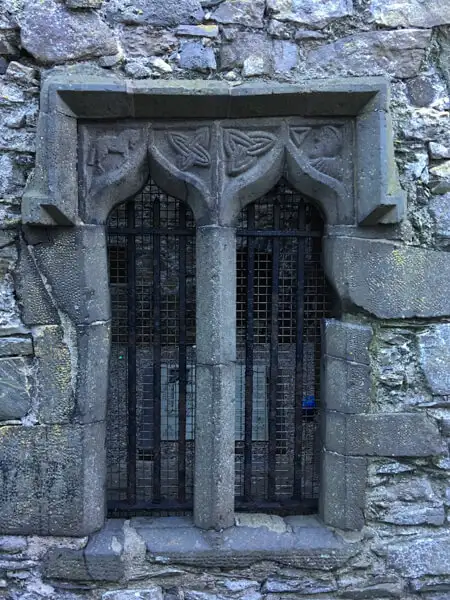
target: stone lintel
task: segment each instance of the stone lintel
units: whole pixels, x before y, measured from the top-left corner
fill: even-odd
[[[197,232],[197,284],[197,325],[196,330],[197,352],[196,389],[195,456],[194,517],[196,525],[204,529],[222,529],[232,525],[234,516],[234,422],[236,321],[235,312],[236,295],[235,286],[231,284],[236,278],[236,250],[234,229],[224,227],[198,227]]]
[[[324,443],[326,450],[344,455],[355,456],[415,457],[439,455],[444,451],[441,435],[436,421],[422,413],[398,413],[358,414],[348,415],[340,412],[326,411],[323,417],[324,427]],[[328,472],[323,475],[326,481]]]
[[[332,452],[324,451],[322,457],[322,470],[320,504],[320,515],[326,525],[343,529],[358,530],[362,528],[364,524],[365,493],[367,473],[367,459],[362,457],[346,456]]]

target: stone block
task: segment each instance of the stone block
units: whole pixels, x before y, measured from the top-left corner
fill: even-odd
[[[65,0],[65,4],[66,4],[68,8],[77,9],[81,8],[82,9],[97,9],[102,7],[103,0]]]
[[[277,577],[269,577],[265,582],[262,588],[263,593],[276,594],[291,593],[295,592],[302,595],[315,594],[323,594],[337,591],[337,585],[333,576],[329,574],[322,574],[315,577],[305,574],[299,574],[294,579]]]
[[[110,299],[105,234],[102,226],[84,226],[72,228],[56,228],[47,230],[47,234],[37,231],[28,230],[27,234],[34,256],[35,263],[41,277],[52,291],[52,304],[74,324],[85,325],[95,322],[110,320]]]
[[[211,47],[202,45],[204,44],[199,41],[185,41],[187,42],[182,42],[180,50],[180,67],[182,68],[205,73],[216,70],[217,66],[214,51]]]
[[[281,40],[275,40],[273,43],[273,65],[275,73],[289,73],[298,66],[298,61],[299,57],[297,44],[289,41]]]
[[[108,592],[102,595],[102,600],[163,600],[168,594],[164,595],[160,586],[153,586],[140,589],[117,590]]]
[[[125,6],[122,0],[110,0],[107,4],[106,9],[106,15],[115,21],[133,25],[138,25],[143,24],[167,27],[175,26],[181,24],[202,22],[204,14],[199,0],[166,0],[162,3],[161,0],[133,0]]]
[[[326,411],[323,417],[324,429],[324,443],[327,450],[345,455],[356,456],[391,456],[395,457],[408,456],[415,457],[439,455],[444,451],[441,435],[436,421],[421,413],[392,413],[348,415],[342,413]]]
[[[84,552],[85,555],[86,567],[92,578],[95,580],[116,582],[121,580],[124,576],[125,572],[125,564],[122,559],[122,555],[124,548],[124,540],[123,521],[119,519],[113,519],[107,521],[101,531],[92,535]]]
[[[272,41],[268,36],[264,34],[243,32],[238,36],[229,44],[222,45],[220,52],[220,69],[227,70],[237,68],[242,68],[246,60],[252,57],[259,58],[263,66],[262,70],[264,74],[270,74],[272,67],[272,52],[273,48]]]
[[[6,337],[4,338],[0,338],[0,357],[19,356],[25,356],[33,354],[33,345],[30,337]]]
[[[245,0],[225,0],[212,14],[211,19],[222,24],[235,24],[247,26],[254,28],[262,28],[265,8],[265,0],[252,0],[252,3]]]
[[[447,396],[450,395],[450,324],[431,325],[427,331],[418,335],[419,347],[420,364],[430,391],[434,394]]]
[[[371,393],[371,381],[370,370],[368,366],[347,361],[327,356],[324,356],[322,360],[322,380],[323,384],[322,391],[324,404],[328,410],[333,410],[345,413],[366,413],[370,405]]]
[[[366,365],[370,365],[370,359],[369,348],[373,335],[373,329],[369,326],[349,323],[334,319],[328,319],[324,321],[323,333],[324,353],[332,357]]]
[[[307,63],[328,71],[335,73],[357,76],[387,74],[400,78],[407,78],[414,77],[418,73],[431,37],[431,31],[419,29],[402,29],[397,31],[375,31],[360,33],[342,38],[335,42],[320,47],[307,55]]]
[[[71,60],[89,59],[105,55],[115,55],[118,51],[118,47],[112,31],[95,13],[86,11],[80,12],[72,12],[53,0],[42,0],[42,2],[26,4],[21,20],[21,45],[41,64],[61,64]],[[52,43],[47,43],[50,38]]]
[[[450,192],[443,195],[433,196],[430,200],[429,205],[429,209],[434,218],[436,226],[436,233],[438,237],[444,240],[448,243],[450,243]],[[450,155],[450,148],[449,153]]]
[[[450,316],[450,295],[446,292],[450,287],[450,263],[447,253],[375,240],[342,237],[344,238],[325,238],[324,247],[325,269],[330,281],[334,286],[340,296],[344,311],[364,310],[380,318],[391,319],[418,317],[439,317]]]
[[[371,0],[370,6],[370,10],[377,24],[387,27],[393,28],[398,27],[412,27],[431,28],[436,26],[450,24],[450,4],[445,0],[434,0],[426,2],[419,0],[398,0],[394,3],[390,3],[383,0]]]
[[[399,572],[403,577],[416,578],[426,575],[450,575],[450,539],[448,535],[442,536],[437,535],[433,537],[422,537],[414,539],[409,538],[406,542],[395,544],[390,544],[387,548],[387,564],[388,568],[394,569]]]
[[[31,366],[28,359],[20,358],[2,358],[0,361],[0,420],[10,420],[19,419],[25,416],[31,407],[31,402],[33,387],[33,382],[31,374]]]
[[[68,423],[73,418],[75,407],[75,395],[74,380],[75,374],[71,370],[75,369],[76,345],[76,339],[71,339],[71,330],[65,332],[62,327],[55,325],[36,327],[33,332],[35,349],[37,390],[39,401],[39,421],[44,424]],[[65,328],[70,328],[68,322]]]
[[[342,529],[358,530],[362,528],[364,524],[365,491],[367,476],[367,459],[360,457],[345,456],[332,452],[324,451],[322,457],[320,508],[320,514],[325,524]]]
[[[103,524],[104,516],[105,432],[103,422],[90,425],[78,426],[74,425],[66,426],[61,425],[25,427],[4,426],[0,428],[0,453],[2,457],[0,485],[0,529],[4,534],[29,535],[83,536],[100,528]]]
[[[318,2],[314,0],[304,0],[301,2],[294,0],[268,0],[267,7],[275,19],[283,21],[290,21],[299,24],[322,28],[327,25],[335,19],[347,16],[353,13],[353,5],[352,0],[322,0]]]
[[[43,563],[43,574],[45,578],[55,580],[75,581],[86,582],[92,580],[87,568],[83,550],[77,550],[66,548],[51,548],[45,556]]]

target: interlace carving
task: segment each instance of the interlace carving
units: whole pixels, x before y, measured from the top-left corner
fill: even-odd
[[[305,157],[310,165],[317,171],[337,181],[343,180],[343,167],[341,154],[343,147],[343,142],[342,133],[339,127],[328,125],[321,127],[293,127],[291,130],[291,136],[295,145]]]
[[[140,142],[143,134],[138,130],[129,129],[117,134],[101,136],[93,140],[89,150],[87,163],[93,170],[96,175],[102,175],[107,172],[113,170],[129,160],[131,154],[136,148]]]
[[[209,151],[210,137],[209,128],[200,128],[194,135],[188,135],[177,132],[168,132],[168,138],[170,143],[178,155],[177,164],[180,170],[184,171],[194,166],[202,167],[204,168],[209,167],[211,163],[211,159]]]
[[[250,132],[250,133],[235,129],[225,129],[223,137],[225,153],[228,158],[227,170],[227,174],[231,176],[236,176],[246,171],[255,165],[258,157],[262,156],[273,148],[277,138],[272,134],[265,132]]]

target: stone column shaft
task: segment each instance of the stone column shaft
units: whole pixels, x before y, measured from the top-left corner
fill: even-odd
[[[234,229],[227,227],[205,226],[197,228],[197,361],[196,394],[195,464],[194,519],[197,526],[206,529],[223,529],[234,524],[234,413],[235,391],[236,328],[236,246]]]

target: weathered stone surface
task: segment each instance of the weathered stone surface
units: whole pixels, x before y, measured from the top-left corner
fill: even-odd
[[[336,319],[327,319],[324,324],[323,328],[324,342],[324,353],[330,356],[352,362],[366,365],[370,365],[370,359],[369,348],[373,335],[373,331],[370,326],[353,323],[343,322]]]
[[[376,516],[377,520],[383,522],[401,526],[410,525],[432,525],[436,526],[443,525],[445,521],[445,510],[443,506],[431,506],[400,503],[395,502],[384,509],[379,510]]]
[[[273,13],[274,18],[284,21],[289,21],[314,27],[322,28],[335,19],[352,14],[353,10],[353,5],[352,0],[324,0],[320,2],[316,2],[313,0],[300,1],[296,0],[268,0],[267,5],[268,9]]]
[[[450,89],[450,30],[447,26],[447,28],[442,28],[439,30],[438,39],[440,51],[438,59],[440,67],[446,81],[448,89]]]
[[[124,542],[123,521],[119,519],[113,519],[106,522],[102,530],[92,536],[85,550],[85,559],[87,568],[91,576],[95,580],[99,580],[116,582],[121,580],[124,576],[125,572],[125,565],[122,559],[122,555],[124,548]]]
[[[26,550],[28,545],[25,537],[19,536],[2,536],[0,539],[0,553],[13,554],[17,554],[22,552]]]
[[[75,8],[73,9],[81,8],[83,9],[90,8],[94,9],[101,8],[103,0],[65,0],[66,5],[70,8]]]
[[[408,95],[411,101],[415,106],[420,107],[428,106],[435,100],[437,93],[435,82],[429,77],[420,75],[407,81],[407,87]]]
[[[324,446],[328,450],[345,455],[364,456],[430,456],[442,454],[444,448],[438,426],[436,421],[421,413],[392,413],[347,415],[335,412],[327,412],[324,422],[325,426]]]
[[[0,179],[0,198],[10,198],[19,196],[24,185],[25,181],[24,173],[17,165],[11,154],[2,154],[0,157],[0,171],[3,175]],[[0,95],[6,94],[7,99],[10,100],[11,98],[6,90],[2,90],[0,85]]]
[[[190,41],[181,43],[180,56],[180,67],[191,70],[205,73],[212,70],[216,70],[217,66],[214,51],[211,47],[205,46],[200,41]]]
[[[256,28],[262,28],[265,6],[265,0],[253,0],[250,2],[247,0],[225,0],[225,2],[221,3],[218,9],[212,13],[212,20],[224,24],[237,24],[244,25]]]
[[[432,393],[438,395],[450,395],[450,324],[431,325],[427,331],[418,335],[420,356],[420,363],[428,385]]]
[[[108,592],[102,595],[102,600],[163,600],[164,596],[160,587],[158,586],[149,587],[143,589],[129,590],[121,590]]]
[[[450,315],[450,297],[446,291],[450,285],[450,262],[446,253],[374,240],[351,238],[329,238],[324,241],[327,248],[325,253],[326,271],[339,293],[344,306],[350,308],[358,307],[382,318],[437,317]]]
[[[19,358],[2,358],[0,361],[0,420],[9,420],[18,419],[24,417],[28,411],[31,405],[32,385],[30,364],[27,359]]]
[[[328,410],[335,410],[347,413],[359,413],[366,412],[370,405],[371,397],[371,381],[370,370],[368,366],[350,362],[332,357],[326,356],[322,360],[322,371],[323,395]]]
[[[8,66],[6,73],[6,78],[10,80],[28,84],[37,84],[37,71],[35,68],[29,67],[19,62],[15,61],[11,61]]]
[[[295,579],[268,578],[262,589],[263,593],[290,593],[295,592],[302,595],[315,594],[319,594],[336,591],[337,587],[335,579],[328,574],[324,574],[319,577],[315,578],[307,574],[296,573]]]
[[[43,571],[44,577],[53,580],[80,581],[85,582],[89,581],[91,577],[87,568],[83,550],[76,550],[65,548],[52,548],[47,553],[43,562]]]
[[[162,2],[159,0],[135,0],[125,3],[121,0],[112,0],[106,5],[105,10],[107,16],[117,21],[129,24],[143,24],[163,26],[173,26],[183,24],[200,22],[203,17],[203,12],[199,0],[166,0]]]
[[[177,28],[176,32],[178,36],[202,37],[203,38],[217,38],[219,33],[219,29],[217,25],[181,25]]]
[[[21,20],[21,44],[39,63],[48,64],[60,64],[70,60],[76,60],[116,54],[118,50],[117,43],[110,28],[93,12],[70,12],[62,5],[57,3],[53,0],[45,0],[39,2],[27,4]]]
[[[296,44],[292,42],[281,40],[275,40],[273,44],[273,64],[275,73],[289,73],[291,70],[296,68],[298,64],[298,48]]]
[[[33,353],[33,345],[30,337],[5,337],[0,339],[0,357],[16,356],[20,356],[29,355]]]
[[[242,33],[230,44],[222,45],[220,52],[220,66],[222,70],[226,70],[244,66],[245,61],[252,60],[258,60],[262,66],[262,73],[269,74],[271,70],[272,54],[272,40],[263,34],[253,33]]]
[[[417,27],[430,28],[439,25],[450,24],[450,4],[445,0],[397,0],[394,2],[387,2],[384,0],[371,0],[370,9],[376,23],[388,27]]]
[[[364,75],[389,74],[395,77],[404,78],[414,77],[418,72],[431,36],[431,32],[419,29],[406,29],[395,31],[375,31],[349,36],[310,52],[307,57],[308,63],[328,72],[360,76]]]
[[[450,191],[449,193],[432,197],[429,204],[429,209],[435,220],[436,226],[436,232],[438,236],[444,239],[450,239]]]
[[[75,408],[74,387],[72,369],[76,363],[76,340],[70,331],[64,331],[61,326],[52,325],[34,328],[34,342],[36,361],[37,390],[39,399],[39,422],[46,424],[67,423],[72,419]],[[67,344],[73,344],[72,348]]]
[[[103,491],[105,452],[104,445],[104,424],[97,423],[92,425],[78,426],[39,426],[29,427],[5,426],[0,429],[1,480],[0,493],[0,530],[5,533],[25,535],[87,535],[102,526],[104,517],[104,502]]]
[[[428,147],[430,158],[435,160],[450,159],[450,147],[440,143],[436,142],[429,142]]]
[[[450,540],[448,536],[437,536],[433,538],[409,539],[406,543],[392,544],[387,548],[387,563],[389,568],[393,568],[399,572],[403,576],[416,578],[425,575],[450,575]]]

